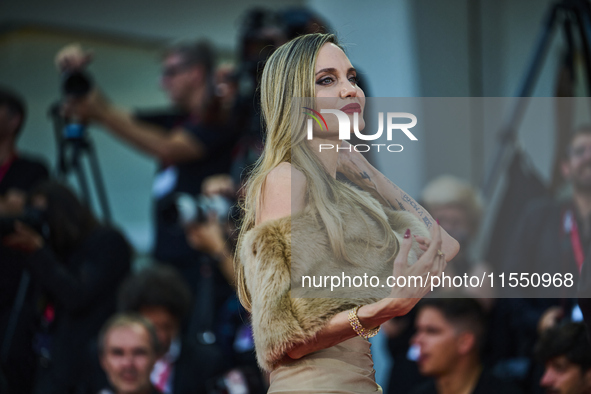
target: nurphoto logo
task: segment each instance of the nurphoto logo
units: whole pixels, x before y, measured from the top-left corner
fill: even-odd
[[[328,126],[326,121],[322,114],[332,114],[336,116],[339,124],[339,140],[349,140],[351,137],[351,126],[349,117],[345,112],[335,109],[321,109],[320,112],[308,107],[303,107],[306,111],[302,112],[312,118],[307,120],[307,140],[313,140],[313,121],[316,122],[322,131],[328,130]],[[416,116],[410,113],[402,112],[388,112],[386,115],[386,126],[387,140],[392,141],[393,135],[395,130],[400,130],[412,141],[418,140],[409,129],[413,127],[417,124],[417,120]],[[362,134],[359,129],[359,112],[353,112],[353,132],[360,140],[367,141],[373,141],[379,139],[382,135],[384,131],[384,112],[378,112],[378,131],[370,135]],[[358,144],[349,146],[349,149],[353,149],[359,152],[366,152],[375,147],[380,151],[380,147],[385,147],[390,152],[402,152],[403,146],[399,144],[391,144],[386,146],[386,144]],[[335,148],[334,144],[320,144],[319,151],[333,149]],[[410,123],[394,123],[394,119],[403,119],[410,119]],[[337,145],[335,149],[339,150],[346,149]]]

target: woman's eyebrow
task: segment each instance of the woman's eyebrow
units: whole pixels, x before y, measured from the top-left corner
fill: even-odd
[[[335,73],[336,71],[336,69],[334,68],[325,68],[320,70],[314,75],[317,75],[321,73],[326,72]]]
[[[334,68],[325,68],[320,70],[314,75],[317,75],[324,72],[335,73],[336,73],[337,70]],[[357,72],[355,68],[353,67],[352,67],[347,70],[347,73],[353,72]]]

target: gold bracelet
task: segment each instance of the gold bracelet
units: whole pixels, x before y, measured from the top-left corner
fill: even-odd
[[[361,306],[357,306],[350,310],[348,315],[348,319],[352,327],[356,334],[367,340],[372,337],[376,335],[380,331],[380,326],[369,330],[363,327],[358,319],[357,312],[360,307]]]

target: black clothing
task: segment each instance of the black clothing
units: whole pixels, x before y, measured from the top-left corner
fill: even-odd
[[[495,308],[497,326],[491,327],[493,353],[491,359],[497,363],[494,370],[498,376],[512,377],[525,384],[531,392],[537,392],[539,388],[539,380],[536,376],[537,365],[532,358],[533,348],[538,337],[538,323],[544,312],[550,307],[557,306],[563,309],[567,319],[573,306],[580,277],[572,242],[576,237],[575,227],[578,231],[582,252],[586,255],[591,245],[591,228],[579,214],[571,201],[558,201],[548,198],[543,198],[530,203],[518,221],[512,237],[512,242],[507,249],[502,266],[506,279],[510,273],[538,273],[540,277],[544,274],[561,274],[563,278],[568,274],[572,275],[573,283],[572,287],[546,288],[542,286],[517,287],[514,293],[506,293],[516,298],[498,299]]]
[[[30,392],[32,385],[32,377],[35,369],[36,361],[31,344],[34,329],[32,323],[35,319],[35,311],[30,302],[31,292],[28,292],[25,304],[16,312],[18,317],[17,325],[9,340],[8,364],[0,366],[3,370],[6,382],[12,392]],[[20,253],[4,247],[0,242],[0,344],[4,343],[7,335],[6,331],[23,274],[23,257]],[[46,166],[41,162],[18,155],[0,180],[0,197],[12,190],[28,193],[36,184],[49,178],[49,173]]]
[[[194,311],[182,331],[195,340],[202,332],[213,331],[219,339],[218,329],[221,307],[234,292],[219,270],[217,263],[204,253],[192,249],[187,243],[185,232],[174,216],[170,217],[170,208],[174,203],[175,196],[179,193],[185,193],[194,196],[200,194],[204,179],[210,176],[230,172],[233,156],[233,149],[238,139],[238,130],[219,123],[204,122],[187,114],[172,110],[160,113],[140,114],[135,115],[138,120],[159,126],[169,131],[181,128],[197,140],[204,149],[205,155],[198,160],[170,165],[162,164],[155,179],[153,193],[155,201],[155,241],[153,254],[157,260],[174,266],[187,281],[194,296]]]
[[[497,315],[495,319],[499,324],[491,330],[494,352],[493,359],[503,359],[517,357],[530,357],[532,349],[537,337],[537,324],[543,313],[552,306],[562,306],[567,312],[572,304],[571,298],[575,296],[579,274],[571,242],[570,230],[565,229],[565,217],[571,211],[577,220],[584,252],[589,239],[581,232],[585,226],[580,221],[570,201],[560,202],[545,198],[532,202],[518,222],[512,237],[512,243],[507,250],[503,263],[503,270],[507,279],[509,273],[536,273],[541,274],[569,273],[573,275],[574,285],[569,288],[563,287],[554,291],[543,287],[516,288],[513,299],[498,299],[495,312]]]
[[[531,203],[517,224],[513,238],[513,243],[509,246],[503,262],[503,267],[507,277],[509,272],[546,273],[573,274],[574,286],[567,288],[563,286],[558,290],[552,291],[542,286],[535,288],[531,286],[527,289],[519,288],[518,296],[537,297],[559,297],[564,298],[573,297],[576,291],[579,274],[572,246],[570,232],[566,217],[568,212],[572,212],[577,221],[582,247],[584,252],[588,250],[591,243],[591,237],[583,231],[585,226],[573,207],[571,201],[559,202],[545,198]]]
[[[136,115],[136,119],[159,126],[169,131],[179,127],[185,130],[203,146],[205,154],[203,158],[188,162],[168,166],[165,162],[160,166],[159,175],[167,170],[171,177],[171,184],[163,191],[162,195],[155,195],[156,235],[154,250],[155,259],[165,262],[170,262],[194,255],[195,251],[190,248],[186,241],[183,229],[175,222],[166,221],[165,211],[175,193],[186,193],[192,195],[200,194],[203,180],[212,175],[229,173],[231,168],[233,148],[237,140],[237,135],[236,131],[221,125],[207,125],[185,113],[171,111],[151,114],[141,113]]]
[[[505,382],[497,378],[488,371],[484,369],[479,378],[476,386],[471,394],[519,394],[523,392],[520,389],[511,383]],[[411,392],[411,394],[437,394],[437,391],[435,381],[431,381],[423,384]],[[396,391],[392,391],[394,394]]]
[[[416,334],[416,329],[414,325],[418,309],[414,308],[404,316],[393,318],[400,324],[405,324],[405,327],[398,336],[388,339],[387,346],[393,361],[390,371],[388,389],[388,393],[393,394],[409,392],[412,388],[426,381],[428,379],[421,375],[416,362],[408,359],[408,355],[411,339]]]
[[[201,393],[206,394],[206,382],[213,377],[222,373],[226,367],[222,354],[217,347],[213,346],[198,344],[194,344],[188,341],[183,341],[179,358],[174,365],[173,390],[174,394],[199,394]]]
[[[589,340],[591,341],[591,253],[587,252],[585,261],[582,268],[581,277],[579,284],[578,293],[578,303],[581,309],[583,316],[584,322],[586,326],[587,335]]]
[[[92,392],[92,394],[115,394],[115,392],[110,388],[106,388],[105,386],[105,388],[100,390],[97,392]],[[152,387],[151,385],[149,394],[161,394],[161,391],[160,391],[156,388],[153,386]]]
[[[48,302],[54,305],[55,317],[48,325],[45,333],[51,340],[49,346],[50,362],[43,358],[37,373],[36,392],[46,394],[71,392],[80,379],[82,360],[88,353],[88,349],[103,324],[116,310],[116,297],[118,286],[130,270],[131,252],[129,245],[119,232],[107,227],[99,227],[93,231],[81,245],[61,262],[50,249],[44,248],[33,254],[27,259],[27,267],[31,274],[32,282],[47,298]]]
[[[3,338],[3,333],[9,313],[17,292],[19,283],[22,273],[22,268],[17,262],[20,258],[20,254],[4,247],[0,243],[0,338]],[[49,178],[49,173],[45,165],[38,161],[33,160],[18,156],[12,163],[6,173],[0,180],[0,196],[4,195],[9,191],[13,189],[27,193],[38,183]]]
[[[14,161],[4,176],[0,181],[0,195],[4,194],[11,189],[17,189],[28,193],[34,185],[40,181],[45,180],[49,178],[49,173],[46,166],[38,161],[19,156]]]

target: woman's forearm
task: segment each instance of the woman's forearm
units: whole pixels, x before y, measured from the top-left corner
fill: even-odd
[[[331,318],[325,327],[317,333],[313,340],[297,346],[293,348],[288,352],[288,356],[293,359],[298,359],[306,355],[316,351],[334,346],[357,335],[353,329],[348,319],[349,310],[337,314]],[[411,309],[414,304],[411,299],[402,299],[386,298],[377,302],[360,307],[357,312],[358,319],[364,328],[371,329],[379,326],[391,318],[404,315]]]
[[[364,171],[364,175],[368,181],[369,191],[393,209],[398,210],[407,211],[411,213],[421,220],[430,231],[435,220],[428,212],[409,195],[371,165]]]
[[[371,194],[384,205],[396,210],[408,211],[422,221],[430,231],[435,220],[421,205],[363,158],[355,157],[355,160],[349,162],[344,173],[349,178],[358,185]],[[445,253],[447,261],[451,260],[459,251],[459,243],[453,238],[442,228],[442,251]]]

